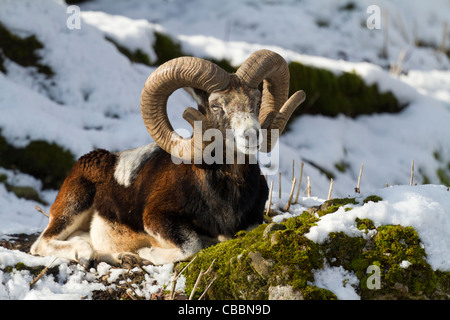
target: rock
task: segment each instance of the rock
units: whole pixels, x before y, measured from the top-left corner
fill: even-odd
[[[250,252],[248,255],[251,260],[251,265],[256,272],[262,277],[265,278],[269,278],[274,262],[270,260],[267,260],[263,258],[260,252]]]
[[[270,300],[304,300],[303,294],[300,291],[296,290],[291,286],[287,285],[288,286],[270,286],[268,290],[269,295],[268,298]]]
[[[263,235],[263,239],[269,239],[270,235],[273,231],[282,230],[286,229],[286,226],[282,225],[283,224],[274,223],[270,223],[264,230]]]

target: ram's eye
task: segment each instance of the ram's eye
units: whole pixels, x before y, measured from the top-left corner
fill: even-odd
[[[212,104],[211,109],[212,107],[212,110],[216,111],[220,109],[220,106],[217,104]]]

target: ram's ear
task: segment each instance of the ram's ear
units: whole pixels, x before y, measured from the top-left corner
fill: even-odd
[[[208,93],[202,90],[190,87],[184,87],[183,89],[195,100],[198,106],[198,110],[204,114],[206,114],[206,109],[208,105]]]

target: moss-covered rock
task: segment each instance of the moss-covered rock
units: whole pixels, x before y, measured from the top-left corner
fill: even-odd
[[[158,58],[154,65],[160,65],[172,59],[180,57],[186,55],[182,50],[180,43],[174,40],[169,36],[165,34],[159,32],[155,32],[155,41],[153,45],[153,48]]]
[[[352,117],[365,114],[382,113],[386,112],[391,113],[395,113],[401,111],[405,106],[400,103],[391,92],[381,93],[376,84],[370,86],[365,84],[362,78],[354,73],[345,72],[340,75],[336,75],[327,70],[304,65],[296,62],[289,63],[290,76],[290,95],[298,90],[303,90],[308,94],[302,108],[298,108],[293,115],[298,115],[306,113],[311,114],[320,114],[330,116],[335,116],[342,114]]]
[[[148,65],[152,65],[151,61],[149,56],[141,50],[139,49],[132,51],[125,47],[120,45],[120,44],[115,41],[110,37],[106,36],[105,39],[109,41],[116,46],[117,49],[131,61],[136,63],[140,63]]]
[[[264,224],[249,232],[241,232],[233,239],[202,250],[184,272],[186,279],[186,293],[190,294],[201,270],[206,271],[214,260],[211,273],[202,277],[194,294],[194,298],[199,298],[214,276],[216,279],[206,293],[206,297],[212,299],[336,299],[336,295],[327,289],[319,288],[314,285],[314,271],[321,269],[325,266],[343,268],[361,280],[355,290],[362,299],[450,299],[450,272],[433,271],[426,261],[426,254],[416,231],[411,227],[405,227],[398,225],[389,225],[376,227],[370,219],[355,219],[356,227],[362,231],[360,236],[350,236],[342,232],[332,232],[322,244],[315,243],[304,236],[318,221],[320,209],[312,212],[305,211],[299,216],[288,219],[279,224]],[[370,267],[379,268],[380,289],[368,285],[372,275]],[[357,204],[354,198],[336,199],[332,206],[340,205]],[[180,270],[188,263],[181,263],[175,267]]]
[[[55,74],[49,65],[42,64],[41,59],[37,51],[45,46],[33,35],[23,38],[20,37],[9,31],[4,25],[0,23],[0,71],[6,74],[6,68],[3,66],[5,57],[24,67],[36,67],[38,72],[50,77]]]
[[[75,163],[75,157],[71,152],[60,146],[55,143],[51,143],[41,140],[32,141],[26,146],[21,148],[10,145],[1,134],[0,129],[0,167],[17,170],[29,174],[42,181],[44,188],[58,189],[64,180],[68,173]]]
[[[267,299],[269,295],[269,288],[282,287],[290,287],[293,293],[303,296],[315,296],[307,283],[314,280],[312,270],[320,268],[323,262],[319,250],[319,246],[304,236],[304,231],[309,229],[314,223],[315,219],[308,219],[309,213],[305,212],[301,217],[294,218],[284,227],[274,231],[268,236],[263,234],[268,225],[264,224],[250,232],[241,232],[236,238],[202,250],[186,271],[187,276],[186,289],[190,293],[200,271],[208,269],[214,258],[213,270],[217,278],[207,293],[209,299]],[[203,288],[211,280],[205,277],[198,288]],[[197,290],[194,296],[199,296],[203,291]]]

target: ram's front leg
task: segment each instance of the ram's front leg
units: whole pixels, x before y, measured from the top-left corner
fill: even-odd
[[[151,261],[153,264],[158,265],[186,260],[193,256],[202,249],[202,243],[197,233],[191,227],[184,223],[180,222],[180,218],[178,214],[169,214],[160,212],[156,215],[148,216],[145,225],[145,230],[153,239],[151,247],[146,247],[142,248],[137,251],[141,258]]]

